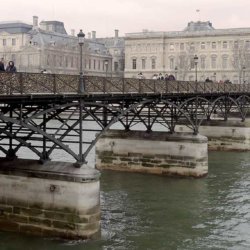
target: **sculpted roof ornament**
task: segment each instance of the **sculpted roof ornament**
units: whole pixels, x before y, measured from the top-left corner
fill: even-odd
[[[209,21],[205,22],[199,21],[195,22],[191,21],[193,22],[189,22],[188,25],[183,31],[188,32],[205,31],[207,31],[214,30],[214,29],[211,22]]]

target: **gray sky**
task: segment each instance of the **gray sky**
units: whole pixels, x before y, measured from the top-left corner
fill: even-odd
[[[32,16],[36,14],[39,18],[39,22],[43,20],[56,20],[64,22],[67,32],[70,33],[70,29],[75,29],[78,34],[80,27],[86,33],[96,29],[98,37],[112,36],[114,29],[120,29],[120,35],[132,32],[139,32],[145,29],[157,31],[176,31],[184,29],[189,21],[212,21],[214,28],[250,27],[250,0],[41,0],[13,0],[9,1],[5,0],[1,0],[1,10],[0,21],[6,21],[19,20],[32,23]],[[196,12],[197,9],[201,11]]]

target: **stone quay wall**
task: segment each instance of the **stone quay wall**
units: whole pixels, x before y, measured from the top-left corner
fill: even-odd
[[[0,161],[1,166],[0,171],[0,229],[6,231],[18,232],[47,237],[57,237],[71,239],[83,239],[96,238],[100,237],[100,222],[99,171],[88,168],[74,168],[72,164],[53,162],[41,166],[34,161],[18,160],[11,162],[6,162],[3,158]]]
[[[201,177],[206,175],[208,171],[207,138],[199,135],[194,135],[190,133],[181,133],[171,134],[164,132],[153,132],[149,133],[141,131],[131,131],[127,132],[118,130],[110,130],[98,140],[96,147],[96,169],[104,169],[154,174],[174,176],[184,176]]]

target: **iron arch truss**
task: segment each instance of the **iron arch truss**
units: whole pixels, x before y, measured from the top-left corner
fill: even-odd
[[[41,162],[53,159],[54,153],[58,150],[62,150],[71,156],[78,166],[84,164],[89,153],[103,133],[112,128],[116,127],[125,131],[135,129],[139,125],[141,130],[148,132],[160,129],[174,134],[176,125],[187,125],[196,135],[199,131],[199,128],[203,121],[213,119],[214,112],[219,114],[221,120],[227,120],[230,115],[236,113],[239,118],[244,121],[248,113],[250,104],[250,97],[246,94],[231,94],[211,93],[203,94],[199,93],[195,94],[183,93],[185,94],[157,94],[153,93],[149,94],[129,94],[110,94],[74,95],[70,94],[66,95],[25,95],[10,96],[5,98],[0,98],[0,152],[8,158],[12,159],[17,156],[21,148],[25,147],[32,151]]]

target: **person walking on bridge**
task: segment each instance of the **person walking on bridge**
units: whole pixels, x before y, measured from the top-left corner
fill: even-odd
[[[4,58],[1,58],[0,63],[0,72],[4,72],[5,71],[4,64]]]
[[[17,71],[15,65],[14,67],[14,62],[13,61],[9,61],[8,66],[6,68],[6,72],[12,72],[13,73]]]

